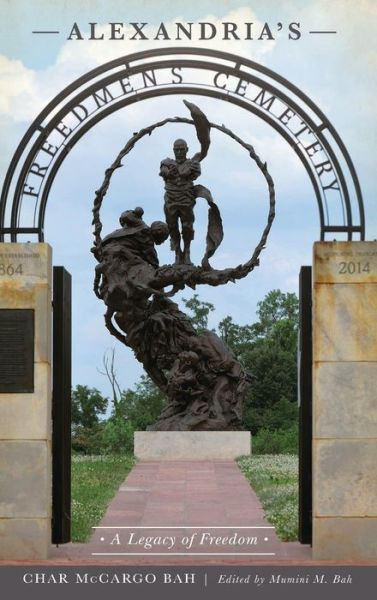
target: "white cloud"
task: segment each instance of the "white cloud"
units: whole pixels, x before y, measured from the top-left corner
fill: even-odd
[[[220,37],[213,40],[189,42],[185,40],[157,41],[153,40],[159,23],[153,23],[143,29],[149,40],[128,40],[136,31],[129,26],[124,26],[125,41],[108,41],[109,25],[97,25],[97,36],[105,35],[105,39],[100,41],[91,41],[87,39],[83,41],[66,40],[58,54],[56,63],[43,70],[37,71],[28,68],[20,61],[16,61],[4,56],[0,56],[0,88],[2,92],[0,103],[0,113],[5,115],[16,121],[31,121],[53,97],[67,85],[86,72],[113,59],[143,50],[159,47],[180,46],[190,45],[220,50],[224,50],[224,43]],[[228,40],[226,44],[226,50],[256,60],[262,60],[264,55],[273,49],[275,41],[256,42],[254,45],[248,41]],[[229,12],[223,16],[205,15],[200,21],[213,23],[216,28],[221,30],[221,23],[227,21],[237,23],[253,22],[257,31],[262,25],[250,8],[244,7]],[[167,32],[174,32],[176,21],[187,25],[182,17],[177,17],[165,22]],[[80,30],[83,35],[88,36],[83,26]]]
[[[32,70],[25,67],[21,61],[10,59],[4,56],[0,56],[0,87],[1,91],[0,100],[0,114],[6,115],[16,120],[29,120],[36,116],[38,109],[41,104],[42,100],[37,101],[38,96],[40,95],[37,82],[37,74]]]

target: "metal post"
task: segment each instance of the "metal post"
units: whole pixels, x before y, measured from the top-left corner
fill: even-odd
[[[53,452],[53,502],[52,541],[55,544],[71,542],[71,275],[62,267],[54,267],[53,272],[53,406],[52,410],[53,426],[52,446]]]
[[[308,544],[312,543],[312,267],[301,267],[299,281],[299,367],[298,371],[299,415],[299,542]]]

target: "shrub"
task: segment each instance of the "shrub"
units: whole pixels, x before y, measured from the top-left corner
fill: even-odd
[[[72,451],[77,453],[89,455],[101,453],[102,446],[103,424],[99,423],[92,427],[76,426],[72,432]]]
[[[271,431],[266,429],[261,429],[252,439],[252,450],[253,454],[298,454],[298,425],[296,423],[289,428]]]
[[[133,453],[134,441],[134,428],[131,422],[121,417],[117,417],[113,416],[105,424],[103,429],[101,449],[104,454],[126,454]]]

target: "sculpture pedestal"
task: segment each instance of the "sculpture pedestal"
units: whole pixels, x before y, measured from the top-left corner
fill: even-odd
[[[134,433],[135,458],[142,460],[220,460],[231,460],[238,457],[251,454],[251,436],[249,431],[144,431]]]

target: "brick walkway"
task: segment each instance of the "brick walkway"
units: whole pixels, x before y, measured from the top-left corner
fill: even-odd
[[[74,561],[92,561],[119,564],[250,564],[256,562],[268,563],[278,561],[293,563],[311,560],[311,548],[295,543],[284,543],[279,540],[270,524],[266,521],[259,500],[234,461],[185,461],[153,462],[141,461],[134,467],[110,504],[104,517],[88,544],[69,544],[56,549],[53,557]],[[152,537],[151,548],[145,548],[146,537]],[[194,533],[193,543],[189,543]]]

